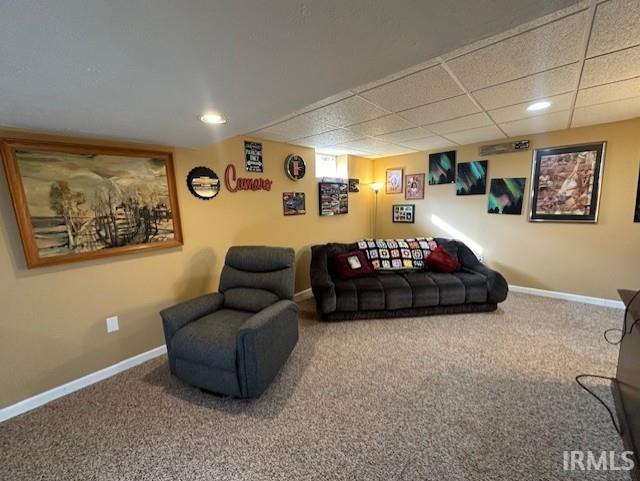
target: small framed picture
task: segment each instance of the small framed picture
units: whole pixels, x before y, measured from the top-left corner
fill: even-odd
[[[411,204],[396,204],[392,206],[392,221],[395,223],[415,223],[415,205]]]
[[[391,168],[386,170],[386,188],[385,192],[388,194],[397,194],[403,192],[403,168]]]
[[[283,204],[283,212],[285,216],[298,215],[302,215],[306,214],[306,209],[305,192],[285,192],[282,194]]]
[[[348,179],[349,189],[349,193],[358,193],[359,191],[359,179],[357,178],[350,178]]]
[[[606,142],[539,149],[534,151],[533,160],[529,212],[529,221],[564,222],[597,222]]]
[[[407,174],[405,178],[405,200],[416,200],[424,198],[424,192],[425,174]]]

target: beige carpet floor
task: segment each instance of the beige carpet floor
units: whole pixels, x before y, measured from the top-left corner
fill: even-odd
[[[69,480],[270,480],[381,480],[507,480],[512,481],[577,480],[627,480],[629,475],[618,472],[562,472],[563,450],[623,451],[622,445],[603,408],[573,383],[574,376],[582,371],[613,376],[618,350],[602,341],[602,330],[620,325],[622,311],[518,294],[511,294],[496,313],[349,322],[328,324],[317,321],[311,300],[302,303],[301,338],[289,362],[263,397],[252,402],[213,397],[170,377],[164,356],[0,425],[0,479],[4,481]],[[597,382],[598,390],[610,400],[608,387]]]

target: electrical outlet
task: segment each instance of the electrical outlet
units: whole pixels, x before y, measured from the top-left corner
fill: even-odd
[[[111,316],[113,317],[108,317],[106,320],[107,332],[109,333],[120,330],[119,329],[119,323],[118,316]]]

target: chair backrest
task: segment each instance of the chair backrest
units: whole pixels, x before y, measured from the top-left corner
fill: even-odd
[[[253,312],[257,312],[282,299],[292,299],[294,295],[295,267],[295,254],[293,248],[288,248],[261,246],[233,246],[227,253],[220,281],[219,291],[223,293],[225,298],[225,307]]]

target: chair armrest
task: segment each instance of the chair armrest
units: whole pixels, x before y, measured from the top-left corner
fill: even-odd
[[[236,338],[240,387],[243,397],[257,397],[263,392],[284,364],[298,340],[298,306],[295,302],[288,300],[280,300],[249,318],[241,325]]]
[[[311,285],[317,307],[320,313],[326,314],[335,311],[337,307],[337,300],[336,296],[335,285],[329,271],[327,249],[325,245],[312,246],[312,255],[310,271]]]
[[[176,332],[187,324],[206,315],[214,312],[222,307],[224,300],[223,294],[219,293],[210,293],[183,302],[163,310],[160,313],[162,319],[165,338],[167,349],[170,349],[170,342]]]

